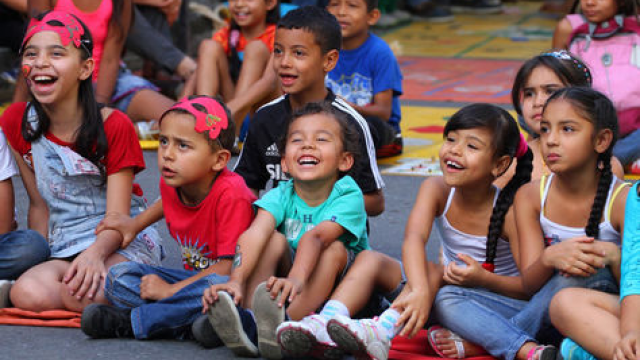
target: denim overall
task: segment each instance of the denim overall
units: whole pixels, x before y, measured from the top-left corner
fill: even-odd
[[[69,148],[56,144],[42,136],[39,140],[32,143],[33,166],[38,189],[49,208],[48,238],[52,258],[64,258],[73,256],[87,249],[96,240],[95,229],[106,213],[106,201],[107,195],[106,186],[101,186],[100,172],[95,165]],[[119,249],[117,252],[129,260],[152,265],[159,265],[163,254],[159,235],[154,227],[149,227],[139,233],[135,240],[125,249]],[[130,216],[134,216],[145,210],[146,205],[143,198],[132,194]],[[37,116],[30,106],[28,120],[32,127],[37,126]]]

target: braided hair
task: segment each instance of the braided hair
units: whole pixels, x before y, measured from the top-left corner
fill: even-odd
[[[486,249],[486,260],[482,267],[493,272],[498,240],[501,236],[505,217],[514,200],[515,194],[519,187],[530,181],[533,167],[533,153],[528,147],[518,128],[516,121],[508,112],[501,108],[490,104],[473,104],[460,109],[447,123],[444,130],[445,137],[451,131],[463,129],[484,128],[488,129],[493,133],[494,159],[497,159],[505,155],[509,156],[512,162],[514,156],[518,158],[515,174],[499,195],[492,213],[488,230]]]
[[[607,129],[611,130],[613,134],[612,140],[607,149],[598,155],[597,170],[600,174],[596,193],[588,221],[585,230],[587,236],[597,238],[599,235],[599,225],[604,209],[609,188],[613,179],[613,175],[611,169],[611,164],[612,151],[618,137],[618,121],[616,111],[612,102],[603,94],[591,88],[581,87],[574,87],[559,90],[550,97],[545,105],[545,110],[549,103],[561,99],[567,101],[574,109],[581,116],[592,123],[596,133],[602,130]]]

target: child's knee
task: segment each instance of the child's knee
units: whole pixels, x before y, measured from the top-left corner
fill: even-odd
[[[245,56],[247,59],[252,58],[259,58],[268,59],[270,55],[270,52],[267,46],[260,40],[253,40],[246,45],[244,49]]]
[[[341,270],[346,265],[348,258],[348,253],[346,248],[341,241],[335,241],[324,249],[321,255],[321,261],[328,262],[336,264],[340,264]]]
[[[50,301],[51,297],[45,292],[46,287],[34,277],[27,277],[23,276],[15,282],[15,283],[11,288],[10,296],[11,302],[15,307],[32,311],[41,311],[46,309],[50,309],[52,305]]]
[[[104,295],[109,301],[115,305],[126,307],[130,307],[134,306],[139,302],[141,277],[147,274],[143,269],[143,265],[135,262],[123,262],[111,266],[108,272],[105,282]]]
[[[207,58],[211,56],[215,56],[219,54],[223,54],[224,50],[219,43],[215,41],[210,39],[206,39],[201,42],[199,46],[198,55],[201,57]]]
[[[549,305],[549,315],[554,323],[561,321],[567,313],[576,303],[576,301],[579,301],[581,295],[579,291],[584,289],[571,288],[567,288],[562,290],[555,294],[551,301]]]

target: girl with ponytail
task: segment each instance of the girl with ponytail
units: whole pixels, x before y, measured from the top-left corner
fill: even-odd
[[[375,319],[355,320],[345,316],[336,316],[328,322],[327,333],[340,349],[359,358],[387,359],[391,339],[397,335],[414,336],[427,322],[437,291],[446,283],[463,290],[483,288],[496,296],[525,298],[517,266],[510,245],[517,244],[514,214],[511,207],[517,189],[530,180],[533,156],[513,117],[503,109],[490,104],[472,104],[461,109],[449,120],[444,130],[444,141],[439,154],[443,177],[430,177],[422,184],[406,226],[402,260],[406,274],[406,284],[390,308]],[[443,251],[442,265],[428,262],[425,248],[434,222],[442,237]],[[451,351],[447,347],[441,348],[435,343],[436,335],[445,329],[431,328],[434,350],[445,357],[464,357],[465,350],[469,355],[482,350],[472,346]],[[517,171],[503,191],[493,185],[494,181],[507,170],[516,157],[518,160]],[[460,313],[459,318],[473,315]]]

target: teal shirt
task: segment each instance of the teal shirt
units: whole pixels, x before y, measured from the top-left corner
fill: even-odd
[[[353,249],[356,253],[369,248],[368,238],[366,230],[366,222],[367,216],[365,211],[363,194],[355,181],[349,176],[345,176],[336,182],[327,200],[315,207],[308,206],[295,192],[292,180],[280,183],[278,187],[270,191],[254,203],[254,205],[267,211],[274,216],[277,230],[284,234],[289,244],[293,249],[297,249],[298,243],[302,235],[324,221],[332,221],[343,227],[346,232],[339,237],[347,249]]]
[[[640,183],[636,183],[629,192],[626,203],[625,212],[624,230],[622,246],[622,263],[621,265],[620,300],[629,295],[640,295],[640,198],[636,190]]]

